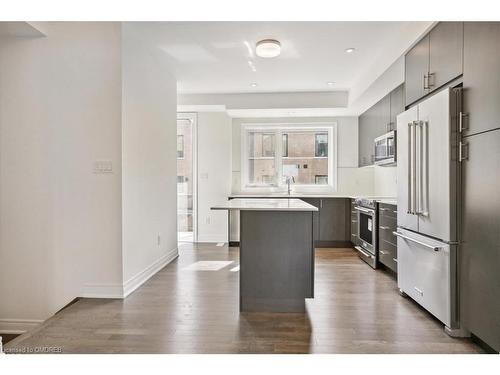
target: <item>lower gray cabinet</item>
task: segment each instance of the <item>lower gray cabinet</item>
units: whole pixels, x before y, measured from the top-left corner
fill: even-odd
[[[350,199],[346,198],[300,198],[304,201],[318,208],[320,210],[313,213],[313,236],[317,247],[339,247],[350,246],[351,238],[351,234]]]
[[[351,234],[350,221],[350,200],[346,198],[322,198],[320,202],[319,235],[320,244],[327,246],[349,246]]]
[[[320,228],[319,224],[320,220],[320,211],[317,211],[313,212],[313,237],[316,244],[319,241],[320,237]],[[321,203],[321,199],[319,198],[301,198],[301,200],[305,201],[305,202],[314,206],[319,209],[320,209]]]
[[[397,241],[396,237],[393,233],[397,228],[397,207],[394,205],[379,203],[378,230],[378,258],[379,262],[396,273],[397,273]]]

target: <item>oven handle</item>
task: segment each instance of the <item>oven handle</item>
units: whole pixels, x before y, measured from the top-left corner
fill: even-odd
[[[365,251],[359,246],[355,246],[355,249],[360,252],[365,256],[373,259],[374,257],[373,255],[368,253]]]
[[[375,212],[375,211],[371,209],[367,209],[359,206],[355,206],[354,209],[365,213],[372,214],[372,216]]]

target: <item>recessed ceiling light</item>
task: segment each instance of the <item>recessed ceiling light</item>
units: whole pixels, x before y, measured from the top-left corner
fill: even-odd
[[[280,55],[281,49],[281,45],[279,41],[272,39],[266,39],[258,42],[257,41],[256,48],[256,55],[260,57],[266,58],[270,58],[275,57]]]
[[[344,51],[347,53],[351,53],[355,51],[355,48],[348,48]]]
[[[251,87],[257,87],[257,83],[251,83]]]
[[[332,86],[336,83],[332,81],[328,81],[330,82],[327,82],[328,87],[329,86]]]

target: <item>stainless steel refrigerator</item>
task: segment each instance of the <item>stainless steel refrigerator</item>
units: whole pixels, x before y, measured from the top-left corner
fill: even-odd
[[[458,319],[457,272],[458,217],[459,201],[458,145],[459,139],[457,130],[461,99],[461,89],[447,88],[397,116],[397,139],[398,223],[397,234],[398,240],[398,287],[400,291],[413,299],[445,324],[445,329],[450,335],[461,336],[466,333],[459,329]]]

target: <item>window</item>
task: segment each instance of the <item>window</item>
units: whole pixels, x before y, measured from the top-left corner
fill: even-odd
[[[319,133],[315,135],[315,157],[328,157],[328,134],[326,133]]]
[[[184,135],[177,135],[177,158],[180,159],[184,158]]]
[[[260,188],[272,187],[285,188],[285,178],[290,176],[294,177],[295,185],[305,189],[317,187],[334,189],[336,180],[335,155],[333,151],[335,139],[335,124],[314,126],[308,125],[270,125],[260,126],[242,125],[242,132],[242,188]]]
[[[262,186],[276,185],[275,154],[275,134],[273,133],[257,131],[250,131],[248,134],[247,156],[248,174],[248,183],[255,186],[264,185]]]

